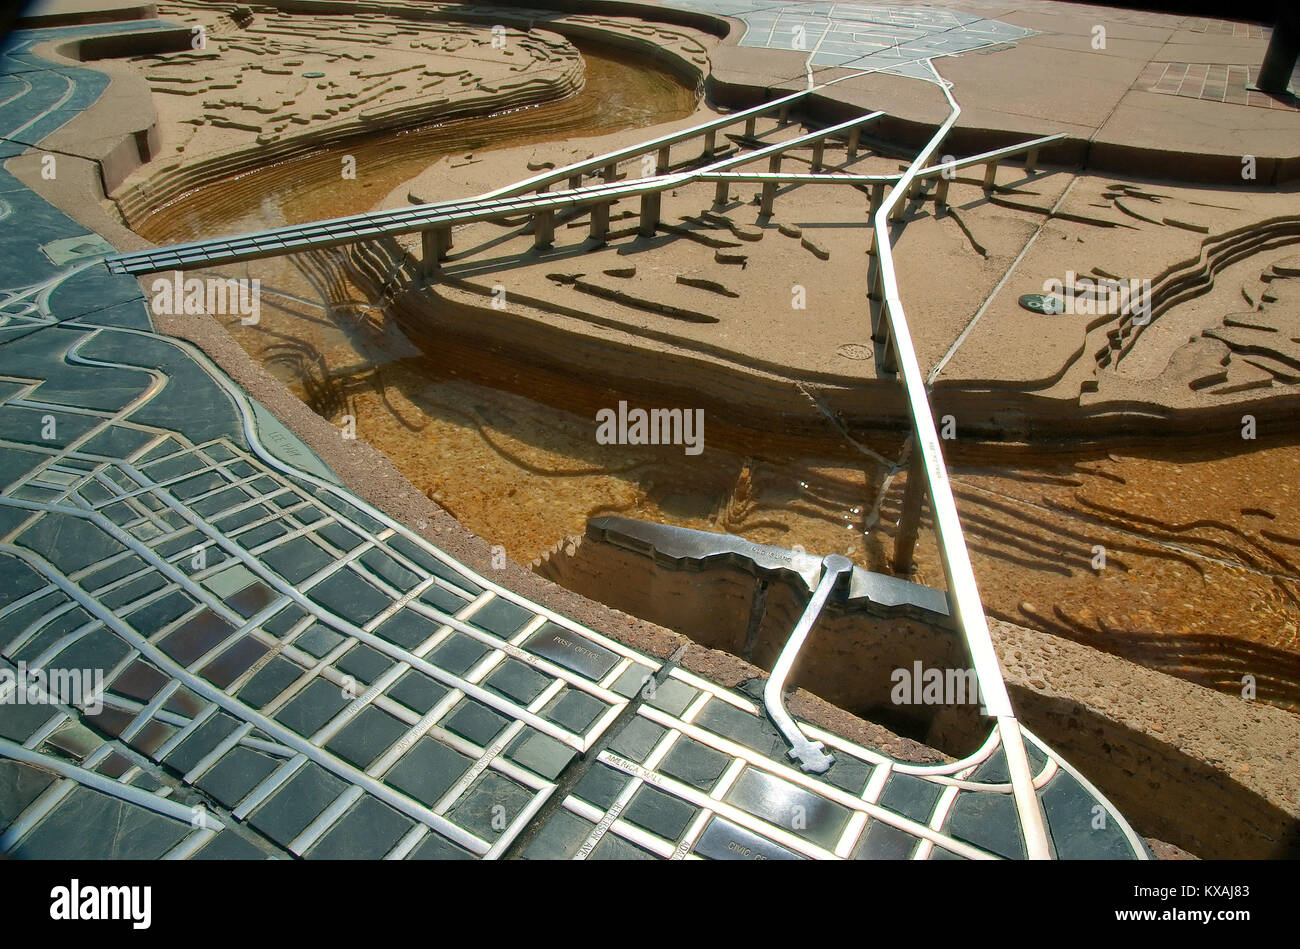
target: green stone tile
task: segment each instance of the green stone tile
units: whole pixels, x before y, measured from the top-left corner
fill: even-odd
[[[334,558],[306,536],[299,536],[276,546],[259,555],[262,562],[292,584],[298,584],[315,574],[333,562]]]
[[[470,860],[475,859],[475,855],[432,832],[425,836],[405,859],[412,860]]]
[[[860,860],[903,860],[911,858],[919,839],[902,830],[876,820],[870,820],[866,828],[854,858]]]
[[[683,737],[678,739],[659,767],[660,771],[702,790],[710,790],[716,783],[732,759],[728,756],[693,739]]]
[[[261,860],[268,859],[268,855],[253,844],[229,829],[223,829],[190,858],[196,860]]]
[[[719,700],[709,701],[696,718],[694,724],[732,740],[774,760],[783,762],[787,760],[788,745],[766,718],[751,714]]]
[[[475,612],[468,622],[494,633],[503,638],[509,638],[531,619],[533,614],[529,611],[501,597],[496,597]]]
[[[278,637],[282,637],[307,614],[297,603],[290,603],[278,611],[262,624],[262,629]]]
[[[147,595],[161,589],[167,585],[167,580],[158,572],[151,572],[100,595],[98,599],[105,606],[114,611]],[[86,589],[96,589],[87,584]]]
[[[651,670],[644,666],[634,663],[626,669],[610,687],[611,691],[628,698],[635,696],[646,686],[647,677],[652,675]]]
[[[604,810],[611,806],[630,779],[625,773],[602,764],[597,763],[579,780],[573,792],[577,797]]]
[[[647,686],[642,689],[642,694],[647,704],[673,715],[680,716],[697,696],[699,691],[675,679],[670,678],[662,682],[657,682],[652,686]],[[716,705],[723,704],[715,701],[709,704]]]
[[[325,747],[360,769],[364,770],[408,731],[408,727],[397,719],[373,706],[367,706],[327,742]]]
[[[410,670],[402,675],[388,690],[387,695],[421,715],[429,711],[450,689],[430,677],[416,670]]]
[[[550,679],[543,674],[524,663],[511,658],[506,658],[492,670],[484,680],[484,684],[520,704],[526,706],[532,702],[546,687]]]
[[[316,533],[343,553],[347,553],[356,548],[361,542],[361,536],[340,524],[335,522],[319,528]]]
[[[358,643],[334,663],[340,671],[354,677],[358,682],[368,685],[373,682],[396,664],[393,659],[366,644]]]
[[[698,812],[698,808],[649,785],[642,785],[622,813],[622,817],[632,823],[670,841],[677,841]]]
[[[418,583],[420,579],[418,575],[400,565],[389,555],[378,549],[372,548],[359,558],[362,564],[369,569],[378,577],[402,593],[406,593]]]
[[[840,750],[834,750],[833,755],[835,760],[829,771],[819,777],[825,781],[855,796],[861,795],[869,780],[873,766]]]
[[[636,846],[612,833],[606,832],[587,858],[593,860],[652,860],[657,859],[655,855]]]
[[[448,813],[448,817],[485,840],[494,841],[504,832],[532,798],[532,792],[494,771],[489,770],[482,773]]]
[[[1058,857],[1062,859],[1132,859],[1133,849],[1121,827],[1107,812],[1104,821],[1097,827],[1099,812],[1094,810],[1101,805],[1092,794],[1070,774],[1062,769],[1039,793],[1053,844]]]
[[[375,631],[377,635],[408,650],[413,650],[430,639],[440,627],[437,623],[408,608],[403,608],[379,625]]]
[[[574,750],[549,736],[526,728],[507,750],[507,757],[549,780],[555,780],[576,755]]]
[[[251,814],[248,823],[282,846],[286,846],[347,788],[344,782],[310,761]]]
[[[404,835],[415,825],[414,821],[373,797],[366,794],[339,820],[325,834],[304,856],[310,859],[352,859],[375,860],[380,859],[391,850]]]
[[[1026,854],[1014,799],[1010,794],[963,791],[958,794],[943,827],[945,833],[1010,859],[1023,859]]]
[[[318,659],[322,658],[335,649],[346,637],[321,623],[316,623],[303,632],[293,641],[292,645]]]
[[[565,687],[543,710],[544,717],[577,734],[582,734],[608,707],[604,702],[582,691]]]
[[[25,764],[0,758],[0,827],[7,827],[55,781],[54,776]],[[15,741],[21,741],[16,737],[10,738],[5,729],[4,717],[0,715],[0,735]]]
[[[435,583],[422,592],[417,599],[441,611],[449,616],[453,616],[460,612],[470,601],[466,598],[449,591]]]
[[[593,823],[565,810],[561,810],[556,812],[527,847],[522,855],[525,860],[570,860],[585,841],[594,827]]]
[[[351,568],[342,568],[310,588],[307,595],[326,609],[358,626],[364,626],[382,611],[390,606],[392,602],[388,596],[366,581]]]
[[[101,626],[82,636],[62,650],[48,665],[49,668],[80,669],[99,669],[107,672],[116,666],[130,651],[130,647],[113,633]]]
[[[166,765],[183,776],[237,728],[239,723],[232,717],[223,713],[217,713],[200,725],[162,760]]]
[[[85,860],[152,860],[162,856],[191,832],[191,824],[172,820],[133,804],[78,786],[37,824],[7,855],[10,859]]]
[[[386,543],[392,549],[428,572],[447,581],[454,587],[465,592],[471,598],[476,597],[481,593],[483,588],[464,577],[415,542],[400,534],[390,537]]]
[[[878,800],[880,805],[923,824],[929,823],[943,787],[915,776],[896,772],[892,772]]]
[[[239,699],[255,709],[261,709],[279,695],[302,675],[306,671],[282,656],[276,656],[254,675],[238,694]]]
[[[177,590],[167,594],[158,600],[127,615],[125,620],[146,638],[152,636],[173,622],[191,612],[197,604],[188,595]]]
[[[389,771],[384,780],[396,789],[429,807],[433,807],[463,775],[473,763],[472,759],[439,742],[423,736]]]
[[[642,762],[666,732],[665,728],[643,717],[635,717],[609,741],[609,747],[617,753],[638,763]],[[674,749],[690,739],[680,738],[674,744]]]
[[[508,719],[483,705],[467,698],[458,706],[446,720],[446,728],[481,746],[488,746],[508,724]]]
[[[318,677],[275,714],[274,719],[304,737],[310,737],[347,705],[350,701],[338,686]]]
[[[489,648],[478,641],[462,633],[453,632],[425,657],[427,661],[457,675],[463,675],[489,652]]]
[[[280,765],[281,760],[254,750],[237,745],[229,751],[197,780],[197,786],[206,792],[227,808],[233,809]]]

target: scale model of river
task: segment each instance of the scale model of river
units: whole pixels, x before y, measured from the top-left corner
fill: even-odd
[[[886,569],[905,476],[897,477],[877,504],[885,468],[851,448],[828,423],[826,446],[793,446],[778,433],[740,440],[728,437],[725,420],[708,417],[704,454],[688,457],[681,446],[634,448],[596,445],[594,421],[508,389],[500,363],[478,365],[417,350],[338,267],[325,274],[295,256],[253,262],[227,274],[262,279],[261,320],[255,327],[224,319],[235,339],[320,415],[338,424],[353,415],[357,436],[383,451],[408,478],[477,534],[528,564],[583,530],[588,517],[612,514],[742,535],[755,542],[845,554],[871,569]],[[1027,453],[976,445],[952,457],[954,486],[988,614],[1069,637],[1224,691],[1246,694],[1294,710],[1300,707],[1300,494],[1291,489],[1300,451],[1293,437],[1286,442],[1111,446],[1111,452],[1049,449]],[[682,118],[696,109],[695,94],[657,66],[584,43],[587,87],[569,99],[508,114],[374,136],[205,187],[136,222],[137,232],[159,244],[359,213],[443,156],[600,134]],[[918,546],[916,580],[943,588],[943,574],[928,523]],[[893,459],[900,455],[898,437],[854,434]],[[356,155],[358,180],[340,180],[340,154]]]

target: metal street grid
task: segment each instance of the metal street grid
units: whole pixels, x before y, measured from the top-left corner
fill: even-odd
[[[738,45],[746,47],[807,51],[810,67],[838,67],[886,72],[931,80],[922,63],[927,59],[964,53],[1025,38],[1035,32],[995,20],[937,7],[902,7],[888,4],[774,3],[763,0],[674,0],[675,6],[732,17],[745,23],[746,29]]]

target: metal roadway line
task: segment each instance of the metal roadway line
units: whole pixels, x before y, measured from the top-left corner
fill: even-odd
[[[18,761],[44,771],[52,771],[79,784],[101,793],[133,804],[191,826],[194,812],[191,807],[132,785],[127,785],[94,771],[27,748],[5,739],[0,739],[0,757]],[[217,831],[224,829],[224,825],[217,816],[209,812],[205,828]]]
[[[1051,858],[1044,818],[1034,787],[1018,721],[1014,715],[993,644],[960,523],[927,394],[899,292],[890,243],[890,218],[896,204],[907,195],[913,182],[962,114],[947,82],[938,78],[952,111],[883,202],[875,217],[875,240],[882,284],[882,307],[912,415],[914,434],[930,498],[942,561],[956,621],[966,641],[977,676],[981,697],[989,715],[997,720],[1029,858],[1036,859]]]
[[[111,272],[138,275],[193,264],[219,264],[295,252],[302,249],[329,247],[382,236],[405,234],[532,211],[560,209],[667,190],[694,181],[702,174],[719,172],[872,122],[885,113],[876,111],[825,128],[715,162],[695,170],[645,178],[619,184],[604,184],[521,198],[472,199],[451,203],[368,213],[216,239],[172,245],[150,250],[111,255],[104,259]]]
[[[747,118],[764,114],[824,88],[819,86],[815,89],[805,89],[767,102],[757,106],[724,115],[719,118],[651,140],[641,142],[534,176],[516,183],[486,192],[478,196],[481,200],[510,196],[583,173],[590,169],[601,168],[621,160],[650,152],[702,134],[729,126]]]

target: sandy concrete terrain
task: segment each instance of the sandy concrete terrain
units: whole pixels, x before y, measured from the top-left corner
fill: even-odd
[[[393,23],[360,16],[323,22],[271,12],[247,13],[237,19],[213,9],[164,6],[160,16],[205,31],[193,51],[130,58],[148,81],[158,107],[164,152],[188,162],[211,152],[271,143],[298,133],[325,134],[338,125],[411,123],[468,102],[477,110],[506,107],[570,94],[582,86],[582,62],[575,49],[561,38],[545,31],[503,31],[498,37],[486,30],[450,25]]]

